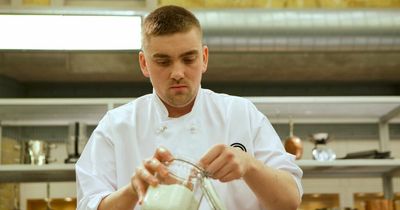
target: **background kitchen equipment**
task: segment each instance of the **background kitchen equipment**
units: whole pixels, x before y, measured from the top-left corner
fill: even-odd
[[[391,157],[391,151],[385,151],[381,152],[377,150],[366,150],[364,151],[360,151],[349,153],[347,153],[345,157],[341,158],[337,158],[340,159],[391,159],[394,157]]]
[[[65,163],[76,163],[80,156],[88,140],[87,133],[87,126],[85,123],[79,122],[74,122],[76,123],[71,123],[69,126],[68,137],[66,143],[66,145],[68,157],[69,158],[65,159]]]
[[[336,159],[336,154],[332,149],[328,148],[327,143],[330,139],[329,134],[327,133],[316,133],[311,135],[311,139],[310,139],[314,144],[314,148],[312,149],[312,153],[313,159],[320,161],[331,161]]]
[[[57,147],[56,144],[50,144],[46,141],[42,140],[36,140],[30,139],[32,140],[24,141],[22,144],[23,148],[21,149],[25,152],[23,152],[23,157],[22,159],[24,164],[38,165],[42,165],[57,161],[56,160],[56,159],[50,157],[50,153],[51,149],[55,149]]]
[[[51,205],[51,201],[52,201],[50,197],[50,184],[48,181],[46,184],[46,196],[45,200],[46,204],[46,210],[53,210],[52,206]]]
[[[294,126],[293,120],[291,119],[290,118],[289,125],[290,130],[289,135],[290,136],[286,138],[284,146],[286,151],[291,154],[295,155],[297,160],[301,158],[303,153],[303,147],[301,139],[293,134]]]

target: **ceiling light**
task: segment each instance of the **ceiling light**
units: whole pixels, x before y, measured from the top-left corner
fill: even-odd
[[[0,15],[0,26],[1,30],[0,37],[0,49],[7,50],[133,50],[141,48],[141,16],[87,16],[65,15]]]

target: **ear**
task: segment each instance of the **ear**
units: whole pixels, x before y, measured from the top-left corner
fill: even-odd
[[[202,53],[203,61],[203,66],[202,73],[205,73],[207,71],[208,61],[208,54],[209,56],[208,48],[205,44],[203,47]]]
[[[147,65],[144,53],[145,52],[141,51],[139,53],[139,62],[141,70],[143,75],[148,78],[150,77],[149,72],[147,68]]]

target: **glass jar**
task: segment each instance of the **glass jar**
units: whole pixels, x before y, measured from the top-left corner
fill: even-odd
[[[159,184],[155,187],[149,186],[145,195],[142,208],[144,210],[198,210],[204,194],[213,210],[226,210],[219,198],[205,172],[203,169],[189,161],[184,159],[174,159],[174,160],[165,164],[169,172],[166,177],[161,177],[158,173],[155,177],[159,180]]]

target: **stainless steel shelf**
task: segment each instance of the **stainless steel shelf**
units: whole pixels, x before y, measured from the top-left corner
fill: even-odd
[[[76,181],[75,170],[75,164],[51,164],[38,166],[34,165],[13,164],[11,165],[0,165],[0,183],[3,182],[46,182],[69,181]]]
[[[262,112],[274,123],[288,123],[290,118],[294,119],[297,123],[379,123],[382,119],[386,119],[390,122],[400,122],[400,97],[392,96],[342,97],[247,97]],[[133,100],[133,98],[101,98],[79,99],[68,99],[63,98],[59,99],[0,99],[0,120],[2,125],[67,125],[69,122],[78,120],[90,124],[96,124],[106,112],[108,110]]]
[[[328,161],[324,162],[312,160],[300,160],[296,162],[302,169],[304,173],[304,178],[328,178],[341,177],[345,178],[358,177],[372,177],[395,176],[400,176],[400,159],[354,159],[350,160],[342,160]]]
[[[364,160],[339,160],[326,162],[322,162],[313,160],[300,160],[296,163],[303,169],[305,178],[311,178],[315,177],[324,178],[347,177],[380,177],[389,175],[392,176],[400,176],[400,159]],[[76,181],[74,164],[52,164],[39,166],[15,164],[11,165],[0,165],[0,182],[39,182]]]

